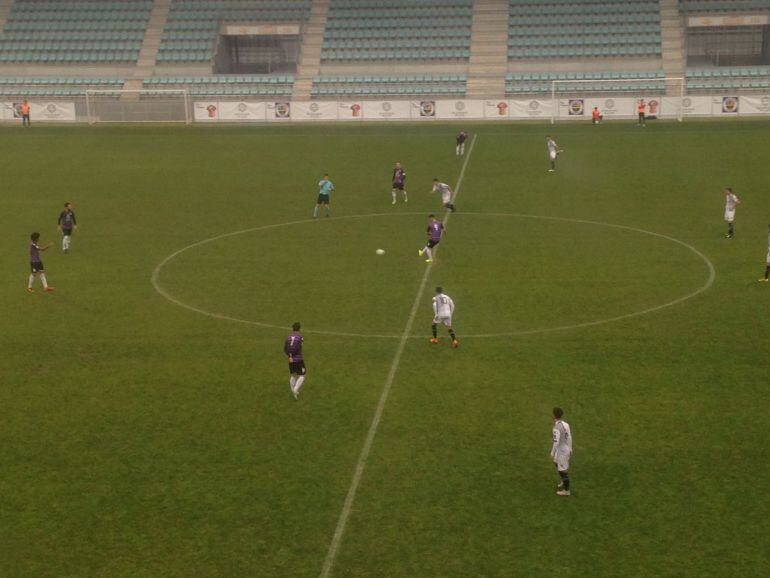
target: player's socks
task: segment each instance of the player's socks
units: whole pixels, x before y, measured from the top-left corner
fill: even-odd
[[[48,290],[48,286],[46,277],[44,273],[41,273],[40,276],[41,281],[43,285],[44,289]]]
[[[559,472],[559,474],[562,480],[562,485],[563,489],[566,493],[570,491],[570,481],[569,474],[566,472]]]
[[[432,324],[432,334],[434,339],[438,338],[437,337],[437,324],[433,323],[435,324]]]
[[[769,265],[767,266],[766,267],[764,277],[765,281],[767,281],[770,276],[770,265]]]
[[[448,203],[447,206],[448,210],[449,208],[451,212],[455,212],[456,211],[455,207],[452,203]]]
[[[299,394],[301,388],[305,378],[305,376],[299,376],[296,380],[296,384],[294,390],[295,394]]]
[[[396,204],[396,193],[395,189],[393,190],[392,191],[392,204]]]
[[[30,274],[28,282],[28,289],[32,289],[34,281],[34,274]]]
[[[290,386],[293,393],[295,388],[296,382],[296,378],[293,376],[291,376],[290,379]]]
[[[404,194],[404,202],[407,203],[408,203],[408,196],[407,191],[404,190],[403,192]]]
[[[329,217],[331,213],[331,209],[328,207],[327,206],[325,214],[328,218]]]
[[[427,256],[427,260],[430,261],[432,260],[432,250],[428,247],[426,246],[423,250],[424,254]]]
[[[317,218],[318,214],[318,207],[316,206],[313,211],[313,218]]]
[[[454,329],[450,329],[449,332],[450,336],[454,342],[455,340],[456,342],[457,338],[455,332],[452,330]]]

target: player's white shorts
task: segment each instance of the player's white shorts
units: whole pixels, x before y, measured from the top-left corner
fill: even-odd
[[[449,204],[451,201],[451,194],[449,193],[445,193],[447,194],[442,194],[442,201],[444,205]]]
[[[556,465],[558,471],[562,472],[567,471],[569,468],[570,454],[563,454],[557,453],[553,460]]]
[[[729,223],[734,221],[735,213],[735,209],[730,210],[726,209],[724,215],[724,219]]]
[[[433,322],[435,324],[443,324],[447,326],[447,327],[451,327],[452,325],[452,318],[451,316],[445,317],[440,317],[436,316],[438,317],[434,317]]]
[[[549,151],[549,156],[552,161],[557,159],[557,151],[555,150],[551,150],[553,151]]]

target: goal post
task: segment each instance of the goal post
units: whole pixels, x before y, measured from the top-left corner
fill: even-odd
[[[651,77],[647,78],[564,80],[552,80],[551,85],[551,124],[561,120],[590,119],[593,108],[597,106],[605,120],[636,118],[638,101],[644,98],[647,117],[683,120],[683,103],[685,95],[685,79],[681,77]]]
[[[121,89],[89,89],[85,91],[86,105],[86,113],[89,124],[105,122],[120,123],[160,122],[191,123],[191,108],[189,91],[185,89],[169,89],[157,90],[139,89],[135,90]]]

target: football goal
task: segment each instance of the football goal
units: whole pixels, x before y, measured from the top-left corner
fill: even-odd
[[[643,99],[646,119],[662,118],[682,120],[682,115],[685,86],[684,77],[638,77],[634,78],[611,79],[553,80],[551,84],[552,113],[551,122],[569,120],[590,119],[594,108],[598,109],[604,120],[637,118],[638,107]]]
[[[152,122],[191,123],[190,100],[188,91],[184,89],[151,90],[89,89],[86,93],[86,111],[89,124],[105,122],[124,122],[129,123]]]

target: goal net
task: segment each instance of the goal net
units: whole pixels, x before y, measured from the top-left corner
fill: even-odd
[[[146,122],[173,122],[190,123],[191,119],[190,110],[190,100],[188,91],[183,89],[151,90],[89,89],[86,93],[86,104],[87,116],[89,124],[104,122],[127,122],[131,123]]]
[[[605,121],[614,119],[628,119],[637,118],[640,101],[644,101],[646,119],[660,118],[682,120],[682,114],[685,86],[684,78],[649,77],[649,78],[587,80],[553,80],[551,84],[552,114],[551,122],[571,120],[591,120],[593,111],[596,107]]]

